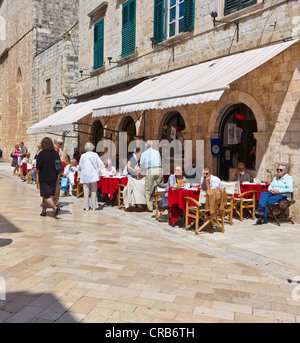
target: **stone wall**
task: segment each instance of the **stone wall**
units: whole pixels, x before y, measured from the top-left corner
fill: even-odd
[[[4,152],[4,158],[8,160],[11,151],[16,143],[22,140],[32,153],[36,151],[37,142],[41,141],[39,137],[34,135],[26,136],[26,129],[35,122],[53,113],[54,99],[63,98],[63,93],[74,95],[76,91],[78,72],[78,40],[76,23],[78,22],[78,6],[79,0],[46,1],[28,0],[3,0],[0,9],[0,17],[4,17],[6,25],[5,40],[0,40],[0,143],[0,147]],[[48,78],[51,78],[52,95],[45,96],[46,73]]]
[[[13,1],[4,1],[1,6],[0,11],[0,16],[5,19],[5,40],[0,41],[0,73],[1,123],[0,146],[4,153],[2,157],[8,158],[15,144],[22,140],[26,140],[26,125],[30,122],[31,106],[31,84],[33,47],[32,42],[35,31],[32,27],[32,18],[31,14],[32,10],[31,1],[27,0],[18,0]]]
[[[77,83],[79,74],[78,55],[78,24],[69,32],[54,44],[45,49],[34,57],[33,76],[32,99],[32,121],[30,126],[48,117],[54,113],[54,106],[58,99],[63,107],[67,106],[69,102],[68,97],[71,97],[77,93]],[[64,149],[65,153],[72,156],[74,152],[74,148],[77,147],[77,138],[65,138]],[[34,149],[45,135],[31,135],[32,148]],[[55,135],[46,135],[55,138]],[[75,134],[71,134],[72,137],[78,136]]]

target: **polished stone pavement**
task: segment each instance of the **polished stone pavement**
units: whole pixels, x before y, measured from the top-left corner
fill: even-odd
[[[100,203],[99,210],[86,212],[82,210],[82,198],[60,196],[64,206],[57,220],[52,218],[50,209],[48,217],[40,217],[40,200],[39,192],[34,185],[28,185],[12,174],[12,168],[6,163],[1,162],[0,170],[0,322],[39,322],[162,323],[243,322],[300,322],[300,292],[297,285],[286,280],[300,278],[300,225],[285,224],[279,227],[271,223],[259,227],[250,219],[241,222],[234,220],[234,226],[226,225],[224,233],[207,230],[196,236],[192,230],[186,232],[181,226],[169,227],[165,221],[157,222],[149,212],[128,212]]]

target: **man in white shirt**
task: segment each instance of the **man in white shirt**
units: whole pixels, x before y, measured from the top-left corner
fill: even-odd
[[[203,172],[203,176],[201,179],[201,189],[205,191],[208,189],[213,189],[222,188],[222,184],[220,179],[217,177],[211,174],[211,169],[208,167],[204,167]]]
[[[68,178],[69,182],[69,196],[71,196],[75,185],[75,176],[76,172],[78,172],[77,164],[77,160],[76,159],[72,159],[70,164],[66,166],[65,170],[64,171],[65,176]]]

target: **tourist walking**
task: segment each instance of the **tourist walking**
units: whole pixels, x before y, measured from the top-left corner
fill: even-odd
[[[97,189],[97,183],[100,179],[100,175],[101,171],[104,167],[104,165],[98,154],[93,151],[95,147],[92,143],[88,142],[85,145],[85,153],[81,155],[80,161],[78,167],[80,174],[80,181],[83,185],[84,194],[83,209],[87,211],[91,208],[92,210],[96,210],[98,208]],[[91,189],[91,197],[89,202],[89,189]]]
[[[56,205],[53,200],[55,193],[58,176],[58,174],[56,170],[54,161],[60,159],[60,158],[57,152],[54,148],[53,141],[48,137],[44,137],[41,143],[42,150],[37,156],[37,160],[36,167],[39,172],[40,194],[43,199],[42,204],[42,208],[41,216],[46,216],[46,209],[49,207],[53,209],[53,217],[57,216],[59,209]]]
[[[12,159],[13,158],[11,166],[15,168],[14,169],[13,174],[15,175],[19,175],[19,157],[21,153],[21,151],[19,145],[17,144],[11,154]]]

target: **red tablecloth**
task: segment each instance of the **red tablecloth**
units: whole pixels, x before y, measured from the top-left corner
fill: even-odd
[[[260,198],[261,193],[264,191],[268,191],[269,183],[265,184],[253,184],[255,183],[247,184],[242,184],[242,183],[240,184],[241,192],[242,193],[253,190],[257,190],[256,199],[259,200]],[[245,195],[246,200],[247,199],[252,198],[252,194],[249,194]]]
[[[98,182],[97,186],[98,190],[101,186],[102,188],[102,195],[104,196],[107,194],[111,195],[110,196],[110,200],[112,200],[114,196],[118,189],[118,184],[122,184],[122,185],[126,186],[128,182],[128,178],[126,177],[119,177],[121,178],[113,177],[107,177],[101,176],[99,181]]]
[[[190,197],[196,200],[199,200],[200,190],[200,189],[196,191],[194,190],[182,189],[175,189],[169,188],[168,195],[168,201],[170,210],[170,214],[172,222],[174,226],[176,219],[182,214],[182,210],[185,214],[186,204],[185,197]],[[192,201],[191,203],[191,207],[193,205]]]

